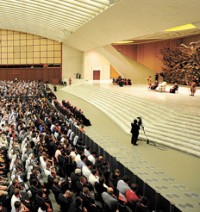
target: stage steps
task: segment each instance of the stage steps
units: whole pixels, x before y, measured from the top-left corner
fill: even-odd
[[[77,96],[92,104],[98,108],[103,112],[122,128],[125,132],[130,134],[131,123],[135,117],[142,117],[144,129],[146,131],[140,130],[140,139],[144,140],[149,139],[151,143],[154,143],[163,145],[200,157],[200,132],[199,130],[200,120],[197,116],[185,113],[186,112],[175,111],[165,106],[156,104],[140,98],[113,90],[102,87],[92,86],[88,84],[80,84],[65,88],[65,91]]]

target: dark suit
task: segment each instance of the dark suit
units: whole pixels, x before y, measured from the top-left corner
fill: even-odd
[[[62,192],[61,188],[56,185],[53,184],[52,187],[52,191],[56,200],[57,204],[59,200],[58,199],[60,193],[62,193]]]
[[[79,195],[82,199],[83,201],[83,206],[87,208],[90,208],[92,204],[96,204],[95,203],[94,199],[93,199],[88,195],[82,192],[81,191]]]
[[[131,144],[136,145],[136,143],[138,139],[140,127],[137,122],[137,120],[134,120],[133,124],[132,122],[131,125],[131,133],[132,135]]]
[[[71,212],[83,212],[83,208],[78,206],[75,201],[71,203],[69,210]]]
[[[80,175],[76,174],[73,172],[72,171],[70,178],[71,176],[71,183],[72,189],[74,192],[78,191],[76,189],[76,182],[79,181]]]
[[[71,198],[67,198],[60,193],[58,199],[60,206],[61,206],[60,211],[63,212],[68,212],[69,210],[70,205],[73,201],[73,199]]]

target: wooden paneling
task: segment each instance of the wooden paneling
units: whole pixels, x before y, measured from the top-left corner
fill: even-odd
[[[148,43],[133,45],[113,45],[114,48],[119,52],[127,57],[136,61],[144,65],[150,69],[156,72],[160,72],[162,69],[163,64],[161,58],[160,50],[165,47],[176,47],[180,45],[182,43],[188,43],[189,41],[200,40],[200,36],[198,37],[197,35],[197,37],[181,39],[171,40],[162,41],[160,42]]]
[[[60,80],[59,82],[59,79],[53,78],[51,83],[54,84],[59,84]]]
[[[54,67],[52,68],[20,68],[16,69],[8,68],[1,68],[0,71],[0,80],[13,80],[16,78],[19,80],[26,80],[24,81],[31,80],[40,80],[44,82],[48,81],[49,82],[51,83],[53,79],[56,79],[56,82],[60,82],[62,78],[61,76],[62,76],[61,68]]]
[[[0,70],[0,79],[2,80],[6,80],[7,78],[7,71],[6,70],[2,70],[1,72]]]
[[[93,80],[100,80],[100,70],[93,70]]]
[[[44,82],[49,81],[48,76],[48,71],[45,67],[43,70],[43,80]]]
[[[139,46],[135,45],[113,45],[113,46],[117,51],[121,53],[127,57],[129,57],[131,59],[137,60],[137,47]]]

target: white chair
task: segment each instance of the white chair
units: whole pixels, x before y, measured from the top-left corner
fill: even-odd
[[[163,81],[162,83],[159,83],[158,88],[157,86],[156,91],[163,92],[167,91],[166,90],[166,88],[167,82]]]

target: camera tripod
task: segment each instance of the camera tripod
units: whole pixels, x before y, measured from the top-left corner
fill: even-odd
[[[139,126],[141,127],[144,133],[146,139],[146,143],[149,144],[154,145],[152,146],[156,146],[156,144],[155,143],[150,141],[146,134],[143,123],[142,118],[143,117],[137,117]]]
[[[160,150],[166,151],[167,149],[167,148],[161,145],[157,145],[156,143],[149,140],[144,129],[144,127],[145,126],[141,125],[143,131],[146,138],[146,144],[152,145],[153,146]]]
[[[146,143],[149,144],[150,144],[150,141],[147,136],[143,125],[141,125],[141,127],[143,131],[146,138]]]
[[[160,150],[164,150],[165,151],[168,149],[162,145],[159,145],[152,141],[150,141],[150,140],[147,136],[142,122],[142,118],[141,117],[137,117],[138,121],[139,119],[138,123],[139,125],[142,129],[144,133],[146,140],[146,144],[152,145],[153,146],[159,149]]]

